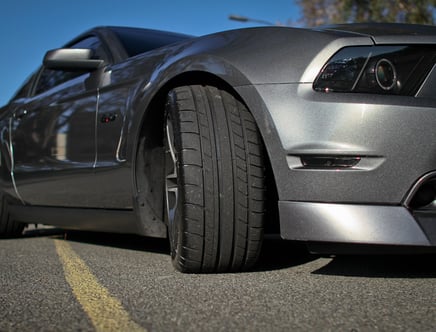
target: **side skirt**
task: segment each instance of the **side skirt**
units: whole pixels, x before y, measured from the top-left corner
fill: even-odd
[[[98,231],[141,235],[162,238],[166,237],[166,233],[162,232],[162,228],[143,228],[138,225],[138,218],[133,210],[118,210],[96,209],[67,208],[51,207],[29,206],[24,206],[10,205],[9,210],[10,214],[13,219],[19,222],[28,223],[37,223],[56,226],[67,229],[91,231]]]

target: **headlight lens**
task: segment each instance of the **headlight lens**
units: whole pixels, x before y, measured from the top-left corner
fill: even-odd
[[[374,73],[378,84],[383,90],[390,91],[396,86],[397,82],[397,76],[395,66],[388,60],[383,58],[377,62]]]
[[[355,92],[404,95],[414,95],[433,66],[435,61],[436,50],[436,46],[422,45],[409,46],[401,45],[397,46],[380,46],[358,47],[347,47],[342,49],[331,58],[323,68],[315,81],[313,86],[314,90],[324,92]]]

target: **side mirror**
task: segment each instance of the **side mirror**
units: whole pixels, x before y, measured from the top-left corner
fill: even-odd
[[[62,48],[48,51],[45,55],[43,61],[44,66],[49,69],[70,71],[83,70],[91,71],[99,68],[104,65],[104,60],[98,59],[92,59],[93,51],[90,49],[78,49]]]

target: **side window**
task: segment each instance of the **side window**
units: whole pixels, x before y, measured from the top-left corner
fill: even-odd
[[[35,94],[39,94],[44,92],[50,89],[67,81],[77,77],[88,72],[86,71],[69,71],[55,70],[44,68],[42,68],[35,90]],[[109,57],[103,46],[97,37],[88,37],[68,47],[71,48],[87,48],[92,49],[94,54],[93,59],[102,59],[106,61],[104,62],[109,62]]]
[[[35,94],[39,94],[44,92],[62,83],[84,74],[85,72],[78,71],[70,72],[58,70],[53,70],[44,68],[41,73],[37,85],[35,89]]]

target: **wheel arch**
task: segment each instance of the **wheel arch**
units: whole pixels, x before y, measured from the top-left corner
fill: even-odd
[[[134,150],[134,160],[132,164],[134,170],[135,206],[147,235],[154,235],[150,231],[150,224],[159,223],[163,225],[164,206],[163,201],[163,194],[164,173],[159,171],[163,169],[163,139],[164,111],[167,95],[173,88],[189,85],[208,85],[227,91],[244,104],[251,113],[251,109],[234,86],[218,75],[213,73],[196,70],[185,72],[171,78],[154,93],[148,104],[143,110],[142,116]],[[265,153],[268,191],[267,214],[265,232],[279,234],[278,210],[277,199],[278,201],[277,188],[270,157],[267,150]],[[260,129],[262,142],[266,147],[264,137]],[[148,213],[144,208],[151,209]],[[161,229],[159,236],[163,236]]]

